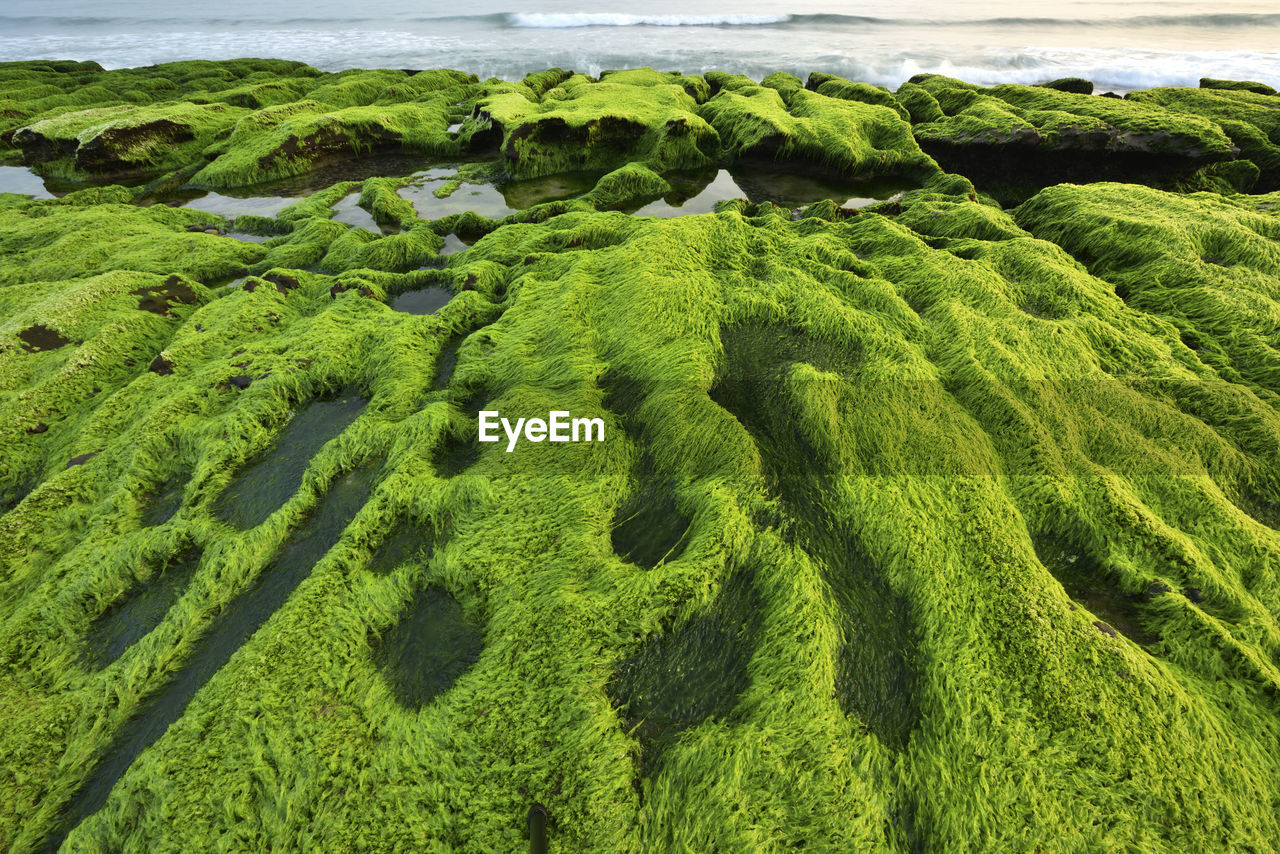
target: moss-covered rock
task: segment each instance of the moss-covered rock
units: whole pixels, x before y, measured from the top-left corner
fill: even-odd
[[[1256,189],[1263,191],[1280,190],[1280,98],[1245,89],[1165,87],[1130,93],[1126,99],[1146,106],[1162,108],[1172,114],[1211,121],[1217,123],[1240,151],[1240,156],[1254,162],[1262,172]]]
[[[227,105],[174,102],[141,106],[125,105],[69,112],[19,128],[13,134],[13,143],[21,148],[26,163],[37,165],[47,174],[74,177],[78,174],[117,178],[161,173],[178,168],[197,157],[204,148],[231,130],[244,111]]]
[[[373,150],[391,148],[416,150],[441,156],[457,155],[460,143],[445,133],[449,120],[444,95],[431,101],[381,106],[356,106],[330,111],[322,104],[309,100],[268,108],[244,117],[227,139],[224,151],[191,178],[192,186],[217,188],[249,185],[303,174],[328,159],[353,156]]]
[[[837,76],[813,71],[806,82],[806,88],[829,97],[880,105],[894,110],[906,121],[912,121],[910,113],[906,107],[898,101],[886,87],[848,80]]]
[[[595,84],[584,78],[565,80],[540,96],[526,88],[493,94],[477,100],[477,122],[497,128],[502,134],[501,152],[506,170],[515,178],[530,178],[566,171],[607,171],[630,162],[641,162],[658,170],[702,167],[714,163],[719,153],[719,137],[699,115],[697,101],[677,82],[661,82],[646,73],[636,82],[616,82],[608,77]]]
[[[1111,178],[1143,182],[1167,182],[1187,177],[1208,164],[1235,158],[1240,152],[1218,124],[1205,118],[1152,107],[1138,100],[1105,99],[1040,87],[1005,85],[985,89],[933,74],[912,78],[914,84],[936,99],[942,117],[938,117],[920,95],[907,98],[923,120],[912,127],[922,148],[937,158],[944,167],[987,182],[1039,186],[1065,181],[1085,182]]]
[[[1254,81],[1230,80],[1204,77],[1199,79],[1199,88],[1233,91],[1245,91],[1265,95],[1278,95],[1277,90],[1269,85]]]
[[[802,167],[820,167],[847,177],[932,174],[938,171],[936,164],[921,151],[911,135],[911,128],[894,109],[876,104],[827,96],[797,87],[783,90],[762,86],[740,86],[723,89],[698,110],[718,133],[726,154],[733,159],[754,159],[785,162]]]
[[[1092,95],[1094,90],[1094,85],[1090,80],[1074,77],[1069,77],[1052,80],[1038,85],[1043,88],[1083,95]]]
[[[532,800],[548,807],[553,848],[568,851],[1270,851],[1280,834],[1280,579],[1280,194],[1238,195],[1258,166],[1221,158],[1190,177],[1220,192],[1171,193],[1128,182],[1051,186],[1010,211],[919,153],[898,110],[848,80],[667,75],[647,70],[590,77],[554,69],[512,83],[443,72],[322,74],[306,66],[237,60],[116,73],[65,62],[0,67],[33,101],[122,96],[243,111],[235,130],[193,157],[221,159],[328,116],[429,141],[445,119],[482,128],[498,104],[517,128],[554,114],[592,142],[584,154],[546,138],[516,150],[528,169],[611,164],[589,192],[492,220],[471,210],[424,222],[397,193],[405,181],[385,176],[335,180],[271,216],[236,217],[272,239],[241,243],[216,214],[143,203],[147,190],[101,185],[45,201],[0,194],[0,755],[0,836],[15,850],[513,850]],[[710,213],[662,219],[620,212],[680,184],[665,168],[696,150],[699,164],[762,154],[844,175],[917,168],[921,186],[857,211],[825,198],[797,210],[735,198]],[[894,95],[918,125],[967,119],[1060,134],[1092,117],[1121,135],[1218,124],[1159,104],[923,79]],[[517,419],[563,411],[604,424],[601,442],[479,442],[477,412]],[[278,81],[324,95],[252,109],[205,96]],[[352,194],[393,236],[334,221],[333,205]],[[592,122],[616,113],[639,124],[613,151]],[[682,149],[662,133],[675,115],[716,144]],[[456,182],[501,179],[505,156],[454,171]],[[101,626],[124,618],[128,643],[106,642]]]

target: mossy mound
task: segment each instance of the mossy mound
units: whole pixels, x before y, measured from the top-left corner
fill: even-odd
[[[641,69],[592,80],[555,69],[512,82],[386,72],[323,76],[282,65],[281,75],[316,82],[303,101],[240,110],[245,143],[289,118],[421,106],[432,139],[446,105],[482,134],[493,103],[574,119],[603,110],[603,93],[703,122],[719,153],[745,157],[776,127],[792,134],[775,152],[841,173],[919,168],[923,185],[870,208],[722,200],[714,213],[664,219],[617,212],[675,187],[663,165],[693,153],[647,127],[619,164],[604,145],[583,156],[517,148],[531,170],[561,161],[609,168],[588,192],[492,220],[469,211],[425,221],[398,194],[400,178],[340,180],[269,217],[237,217],[269,240],[236,241],[218,215],[138,203],[144,192],[103,186],[44,201],[0,195],[0,834],[13,850],[519,850],[530,803],[545,805],[556,851],[1270,850],[1280,835],[1280,249],[1280,194],[1178,193],[1127,183],[1051,186],[1009,211],[910,147],[909,126],[877,90],[778,73],[761,85],[719,73],[690,79]],[[985,90],[924,80],[893,95],[913,120],[1047,103],[1087,97],[1025,86]],[[480,442],[477,413],[487,409],[514,420],[564,411],[605,424],[602,442]],[[387,236],[333,220],[333,205],[354,195],[373,219],[403,229]],[[210,64],[186,69],[190,85],[267,86],[271,82]],[[0,69],[98,78],[92,66]],[[1120,101],[1129,115],[1181,116],[1161,106]],[[502,172],[492,161],[457,171],[455,182]],[[444,235],[475,241],[445,256]]]
[[[1094,98],[1088,95],[1042,87],[1006,85],[986,89],[941,76],[921,75],[899,89],[898,97],[912,114],[914,135],[922,147],[948,169],[987,183],[1040,186],[1067,181],[1125,180],[1170,185],[1209,164],[1233,159],[1240,153],[1221,126],[1201,116],[1167,110],[1133,99]]]
[[[540,94],[524,86],[479,99],[477,118],[502,132],[501,150],[505,169],[515,178],[530,178],[567,171],[607,171],[630,162],[642,162],[648,167],[661,170],[704,167],[714,163],[719,154],[719,140],[714,130],[697,114],[697,102],[679,79],[664,83],[658,73],[645,68],[637,72],[616,74],[595,82],[579,75],[559,82]],[[695,93],[703,94],[702,87],[694,86]]]
[[[1216,87],[1199,89],[1167,87],[1130,93],[1128,100],[1148,106],[1157,106],[1172,113],[1206,119],[1218,123],[1240,151],[1240,157],[1249,159],[1259,167],[1260,175],[1255,191],[1269,192],[1280,188],[1280,99],[1272,94],[1263,94],[1243,88],[1231,89]]]
[[[98,178],[124,178],[160,174],[180,168],[199,156],[207,145],[230,130],[244,114],[243,110],[220,104],[201,105],[175,102],[137,106],[129,104],[70,112],[17,129],[13,135],[13,143],[20,148],[27,163],[39,165],[43,174],[70,177],[85,174]]]
[[[779,88],[724,80],[717,94],[698,110],[716,130],[729,157],[785,162],[792,166],[821,168],[848,177],[864,177],[902,175],[923,176],[939,172],[936,164],[915,144],[909,124],[891,107],[868,101],[870,94],[853,92],[832,79],[822,83],[835,97],[805,90],[793,77],[790,85]],[[846,97],[861,93],[862,99]]]
[[[298,91],[305,91],[309,79],[321,73],[302,63],[279,60],[231,60],[221,62],[189,61],[134,68],[105,71],[97,63],[51,62],[22,62],[0,63],[0,156],[7,154],[15,130],[44,118],[93,107],[99,108],[120,105],[143,105],[189,98],[195,103],[209,103],[219,99],[210,97],[210,92],[231,92],[266,84],[281,85],[282,77],[299,85]],[[235,103],[229,99],[223,102],[242,107],[255,107],[252,103]]]
[[[1200,88],[1234,91],[1246,91],[1266,95],[1278,95],[1277,90],[1269,85],[1254,81],[1232,80],[1209,78],[1201,78],[1199,82]]]

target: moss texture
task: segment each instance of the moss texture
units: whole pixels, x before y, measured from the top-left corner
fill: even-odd
[[[1062,90],[1036,86],[1002,85],[986,89],[938,75],[920,75],[899,89],[898,97],[911,113],[915,137],[945,168],[982,179],[1044,185],[1066,181],[1081,182],[1111,179],[1172,186],[1210,164],[1234,159],[1242,154],[1232,136],[1213,119],[1187,111],[1166,109],[1137,92],[1127,99],[1091,97],[1069,86]]]
[[[1256,189],[1264,192],[1280,189],[1280,98],[1243,87],[1233,88],[1212,87],[1199,89],[1181,88],[1161,88],[1132,93],[1127,98],[1140,104],[1160,107],[1170,112],[1209,120],[1218,123],[1240,151],[1240,157],[1248,159],[1259,167],[1260,179]]]
[[[271,239],[240,242],[215,214],[141,203],[146,191],[99,186],[45,202],[0,195],[0,837],[10,850],[520,850],[530,803],[547,806],[555,851],[1270,851],[1280,833],[1280,194],[1176,193],[1127,182],[1052,186],[1007,210],[915,149],[910,126],[883,91],[832,78],[681,76],[642,69],[590,79],[555,69],[517,81],[473,81],[451,72],[320,74],[302,65],[243,62],[111,72],[73,63],[0,65],[17,94],[67,74],[66,97],[125,78],[167,93],[242,90],[217,104],[242,116],[202,157],[241,159],[322,116],[374,117],[428,147],[444,117],[502,131],[503,147],[456,179],[588,165],[604,173],[590,192],[493,220],[471,212],[423,220],[387,176],[333,182],[270,217],[236,219]],[[847,175],[918,173],[920,187],[861,211],[825,199],[798,211],[732,199],[712,213],[659,220],[615,211],[669,192],[668,167],[762,154]],[[1182,126],[1225,151],[1215,120],[1155,105],[1017,86],[987,90],[935,79],[904,86],[892,97],[916,124],[1035,121],[1040,134],[1094,117],[1112,134]],[[605,420],[604,442],[480,444],[478,410],[532,418],[556,409]],[[589,136],[607,114],[641,122],[624,149],[550,141],[551,118]],[[388,235],[334,221],[332,206],[353,193]],[[396,298],[434,288],[444,304],[432,315],[393,310]],[[230,101],[261,85],[263,107]],[[442,255],[446,233],[476,242]],[[305,100],[264,104],[296,84]]]

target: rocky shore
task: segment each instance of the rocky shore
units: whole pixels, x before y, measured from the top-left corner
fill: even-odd
[[[1280,835],[1280,182],[1280,96],[1263,83],[1218,80],[1107,97],[1082,79],[989,88],[923,75],[893,91],[828,75],[684,75],[637,68],[592,78],[556,68],[512,82],[444,70],[319,71],[297,62],[241,59],[105,71],[91,62],[0,63],[0,160],[48,191],[0,194],[0,842],[11,850],[520,850],[530,805],[545,805],[553,849],[565,851],[1273,850]],[[478,412],[601,420],[603,442],[480,444]]]

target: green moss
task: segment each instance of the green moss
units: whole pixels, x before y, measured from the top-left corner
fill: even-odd
[[[548,806],[553,848],[568,851],[1173,851],[1270,850],[1280,835],[1280,718],[1280,360],[1280,196],[1165,192],[1129,183],[1053,186],[1006,212],[962,176],[925,168],[920,189],[858,213],[821,201],[801,213],[735,199],[711,214],[665,220],[597,210],[663,192],[664,146],[654,136],[582,196],[493,221],[469,212],[424,224],[397,202],[395,178],[337,182],[256,225],[287,231],[264,246],[186,230],[225,221],[195,210],[139,206],[125,187],[98,187],[46,202],[0,197],[0,837],[21,852],[64,841],[63,850],[518,850],[530,801]],[[555,71],[520,83],[440,81],[524,117],[635,114],[650,134],[673,114],[713,116],[726,152],[753,151],[777,127],[795,156],[844,172],[920,163],[892,107],[709,73],[707,103],[671,77],[647,71],[599,81]],[[111,91],[218,91],[295,77],[357,101],[413,82],[403,73],[322,75],[304,66],[243,60],[115,72],[67,66]],[[898,90],[907,111],[1011,123],[1039,110],[1042,128],[1119,126],[1053,90],[980,89],[931,79]],[[360,402],[295,465],[255,527],[228,525],[216,510],[255,488],[245,467],[291,432],[308,401],[341,390]],[[88,663],[103,620],[196,548],[203,555],[173,605],[105,666]],[[603,443],[491,445],[475,441],[479,409],[519,418],[560,410],[606,422]],[[241,142],[317,115],[386,109],[299,103],[245,114]],[[330,220],[333,204],[358,189],[368,210],[408,230],[383,237]],[[433,315],[395,311],[387,302],[429,287],[451,298]],[[1243,161],[1222,161],[1197,177],[1227,190],[1249,177]],[[431,545],[391,564],[376,557],[397,531]],[[529,162],[612,162],[601,148],[576,156],[562,142]],[[1185,115],[1134,101],[1117,117],[1158,116],[1172,129]],[[432,81],[414,107],[453,117]],[[463,253],[437,255],[448,231],[477,238]],[[433,616],[469,630],[432,647]],[[496,174],[491,163],[460,169],[458,180]]]
[[[698,110],[719,134],[726,152],[735,158],[753,157],[821,165],[845,176],[925,175],[938,171],[935,163],[916,146],[910,127],[895,112],[883,106],[833,98],[796,88],[781,92],[764,86],[722,90]]]
[[[457,154],[459,144],[444,133],[449,121],[442,101],[381,106],[355,106],[328,112],[323,105],[310,100],[259,111],[238,124],[228,140],[228,150],[195,174],[191,181],[192,186],[217,188],[248,185],[303,174],[324,158],[350,157],[377,147],[395,146],[443,155]]]
[[[531,178],[566,171],[606,171],[634,160],[659,170],[705,166],[713,162],[718,151],[716,134],[695,112],[697,104],[680,85],[645,80],[641,85],[571,80],[548,92],[537,104],[520,92],[503,92],[479,99],[480,120],[501,129],[503,163],[512,177]]]
[[[175,102],[145,106],[127,105],[70,112],[20,128],[13,135],[13,142],[22,149],[28,162],[37,163],[44,173],[68,177],[83,175],[156,174],[175,169],[189,161],[214,140],[229,132],[244,111],[221,104],[198,105]]]
[[[1199,84],[1200,88],[1234,91],[1245,91],[1265,95],[1276,95],[1278,90],[1265,84],[1253,81],[1233,80],[1206,78],[1200,78]]]
[[[1217,122],[1240,150],[1240,156],[1254,162],[1263,171],[1257,189],[1265,192],[1280,188],[1280,105],[1276,97],[1249,91],[1214,88],[1195,89],[1187,88],[1160,88],[1131,93],[1127,99],[1148,107],[1161,108],[1173,114],[1196,120]]]
[[[914,128],[920,139],[943,140],[956,144],[999,143],[1026,136],[1038,146],[1063,149],[1105,147],[1111,151],[1137,150],[1142,152],[1183,154],[1207,162],[1231,157],[1231,142],[1213,122],[1144,106],[1140,100],[1103,99],[1038,87],[1003,85],[980,91],[966,84],[956,88],[947,78],[931,77],[919,84],[937,98],[947,118]]]
[[[197,223],[215,225],[221,220],[215,216],[197,211],[160,206],[145,208],[112,202],[86,206],[92,195],[67,203],[37,202],[20,210],[0,209],[0,252],[6,261],[0,269],[0,285],[59,280],[120,269],[161,274],[180,273],[208,283],[232,276],[235,271],[263,256],[262,247],[221,236],[186,232],[186,228]]]
[[[904,82],[897,91],[895,98],[908,112],[910,121],[914,124],[927,123],[942,120],[945,116],[936,98],[927,90],[916,84],[909,82]]]
[[[641,164],[629,164],[602,177],[593,189],[584,199],[599,210],[619,209],[635,203],[641,203],[661,197],[671,191],[671,185],[659,175]]]
[[[419,220],[412,203],[397,194],[396,190],[401,181],[373,178],[365,181],[361,189],[360,205],[367,209],[378,224],[396,224],[407,229]]]
[[[837,76],[818,72],[812,72],[805,87],[827,97],[873,104],[888,107],[898,113],[900,117],[907,121],[912,121],[910,113],[885,87],[874,86],[866,83],[850,81]]]

